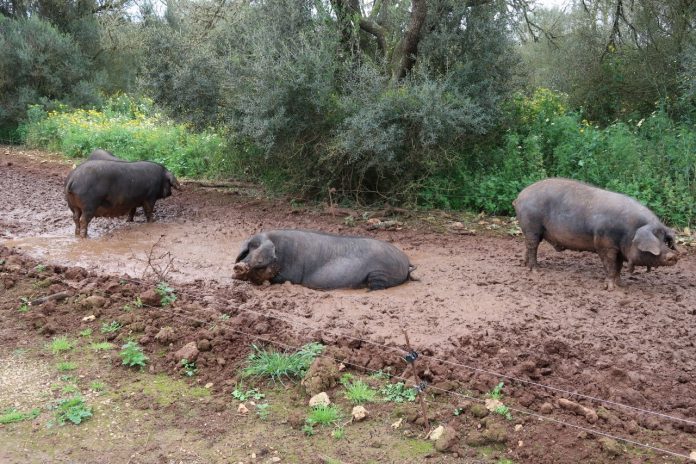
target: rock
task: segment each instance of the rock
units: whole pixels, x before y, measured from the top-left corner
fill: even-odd
[[[522,424],[518,424],[514,426],[514,428],[515,432],[519,432],[523,427]]]
[[[238,406],[237,411],[239,414],[244,415],[248,414],[249,412],[248,408],[246,407],[244,403],[240,403]]]
[[[612,457],[616,457],[622,455],[623,451],[621,447],[617,441],[607,437],[602,437],[599,441],[601,448],[605,453]]]
[[[543,414],[548,414],[552,413],[553,409],[553,407],[551,403],[545,402],[540,407],[539,411]]]
[[[161,328],[159,332],[154,336],[155,340],[162,344],[168,344],[176,340],[175,332],[171,327],[168,326]]]
[[[209,382],[205,384],[204,388],[209,389],[213,387],[214,383],[210,382]]]
[[[312,397],[309,401],[309,405],[310,407],[321,406],[327,406],[332,403],[331,402],[326,392],[320,392]]]
[[[435,441],[439,439],[443,434],[445,429],[444,430],[444,426],[441,425],[436,428],[430,432],[429,436],[428,436],[430,440]]]
[[[154,289],[150,289],[140,294],[140,299],[143,305],[150,306],[161,306],[161,298]]]
[[[435,449],[441,452],[445,452],[452,449],[456,444],[458,440],[458,435],[456,430],[452,427],[448,425],[444,427],[444,430],[440,437],[435,441]]]
[[[270,462],[276,463],[281,462],[281,458],[276,456],[270,458]]]
[[[92,295],[82,300],[81,300],[79,304],[82,309],[87,309],[100,308],[105,306],[107,302],[106,298],[98,295]]]
[[[181,362],[182,359],[186,359],[189,361],[194,361],[197,357],[199,352],[195,342],[189,342],[177,351],[174,355],[177,362]]]
[[[584,416],[587,421],[592,424],[596,423],[598,419],[597,413],[593,410],[589,408],[583,406],[578,403],[573,402],[569,400],[563,398],[558,400],[558,403],[561,408],[571,411],[578,415]]]
[[[363,406],[359,405],[358,405],[354,407],[353,408],[351,413],[353,420],[358,422],[363,420],[367,417],[369,413],[368,412]]]
[[[696,451],[692,451],[689,456],[690,461],[692,461],[696,462]]]
[[[400,428],[403,422],[403,418],[399,418],[397,421],[391,424],[391,427],[396,430],[396,429]]]
[[[198,341],[197,346],[198,350],[202,352],[210,351],[212,347],[212,346],[209,340],[205,339],[202,339]]]
[[[88,315],[90,316],[86,316],[81,319],[83,323],[84,322],[90,322],[95,320],[96,318],[96,316],[94,315]]]
[[[503,407],[504,407],[504,405],[499,399],[489,398],[485,400],[485,407],[488,411],[493,412],[495,412],[498,408]]]
[[[308,395],[315,395],[320,392],[326,391],[336,386],[340,375],[339,369],[337,363],[332,359],[325,357],[317,357],[313,362],[304,377],[301,383]]]

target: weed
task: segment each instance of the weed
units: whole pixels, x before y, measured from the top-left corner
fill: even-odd
[[[21,357],[25,355],[28,351],[27,349],[21,348],[17,348],[19,349],[15,349],[12,354],[16,357]]]
[[[64,394],[68,394],[79,393],[79,390],[77,386],[73,384],[69,384],[64,386],[61,388],[61,393]]]
[[[370,378],[378,380],[384,380],[388,379],[392,376],[391,375],[388,371],[381,369],[369,375]]]
[[[454,417],[455,416],[459,416],[460,415],[464,412],[464,408],[458,407],[460,408],[456,408],[453,412]]]
[[[489,398],[500,400],[502,397],[502,391],[504,387],[504,383],[500,381],[488,394]]]
[[[232,392],[232,396],[239,401],[243,402],[249,399],[260,400],[266,396],[264,394],[259,392],[255,389],[246,390],[246,391],[240,389],[241,385]]]
[[[337,427],[337,428],[333,430],[331,434],[334,439],[339,440],[343,439],[345,436],[345,429],[342,427]]]
[[[122,308],[123,311],[126,312],[131,312],[133,309],[131,305],[129,304],[125,304]]]
[[[353,381],[354,377],[354,375],[350,373],[345,373],[340,377],[339,382],[340,384],[346,386],[351,382]]]
[[[57,364],[56,367],[59,371],[64,372],[75,370],[77,367],[76,363],[64,361]]]
[[[83,337],[87,337],[91,336],[93,331],[92,330],[91,328],[88,328],[83,330],[78,334]]]
[[[110,350],[114,348],[114,345],[108,342],[95,342],[89,345],[90,349],[94,350],[95,351],[105,351]]]
[[[122,328],[122,325],[117,321],[113,321],[109,323],[103,323],[100,329],[101,333],[105,334],[109,333],[113,333],[116,332]]]
[[[13,408],[11,408],[4,411],[0,415],[0,424],[7,424],[27,420],[31,420],[37,417],[40,413],[40,409],[36,408],[27,413],[21,412]]]
[[[95,380],[90,383],[90,389],[96,392],[100,392],[104,390],[106,386],[104,382],[96,380]]]
[[[59,336],[61,337],[54,338],[49,345],[49,349],[54,355],[58,354],[72,350],[74,346],[74,342],[70,340],[65,336]]]
[[[26,297],[20,297],[20,305],[18,309],[19,312],[25,313],[29,311],[30,310],[30,306],[29,304],[30,300]]]
[[[160,302],[163,307],[171,305],[177,298],[174,292],[174,289],[169,286],[166,282],[162,281],[163,282],[158,283],[154,291],[160,296]]]
[[[331,425],[339,421],[342,416],[340,409],[335,405],[325,405],[315,406],[311,411],[305,422],[311,426],[320,425]]]
[[[344,383],[346,390],[345,396],[352,404],[360,404],[375,401],[378,392],[361,380],[358,380],[352,383],[348,382]]]
[[[397,403],[407,402],[411,402],[415,401],[417,394],[416,388],[407,388],[403,382],[399,382],[392,384],[388,384],[380,389],[380,393],[384,396],[385,400]]]
[[[505,417],[505,419],[509,421],[513,420],[512,414],[511,413],[508,407],[504,405],[497,406],[494,410],[495,413]]]
[[[252,345],[253,351],[248,358],[248,366],[242,371],[243,375],[247,377],[252,376],[269,377],[273,380],[279,380],[283,377],[293,378],[302,378],[312,362],[321,352],[324,348],[321,344],[315,343],[311,343],[304,346],[297,352],[293,354],[287,354],[270,351],[260,348],[256,345]]]
[[[92,408],[86,404],[84,400],[81,396],[78,395],[71,398],[63,399],[59,400],[56,406],[55,405],[56,413],[55,418],[59,425],[63,425],[69,422],[78,425],[88,418],[92,417]]]
[[[122,359],[122,364],[132,367],[138,366],[143,367],[148,362],[148,357],[143,354],[142,348],[134,341],[130,341],[122,346],[122,350],[119,354]]]
[[[230,319],[230,315],[224,313],[220,315],[219,318],[222,321],[228,321]]]
[[[312,425],[308,424],[305,424],[302,429],[303,433],[308,436],[313,436],[315,433],[315,431]]]
[[[5,264],[6,262],[6,260],[4,259],[0,259],[0,266]]]
[[[34,267],[34,270],[40,273],[45,271],[46,269],[46,265],[42,264],[39,264]]]
[[[257,404],[256,407],[256,412],[258,417],[262,420],[267,420],[269,416],[270,412],[268,408],[271,406],[267,403],[262,403],[264,404]]]
[[[73,375],[62,375],[58,378],[63,382],[76,382],[77,380],[77,378]]]
[[[197,372],[197,368],[195,362],[196,361],[189,361],[188,359],[184,358],[181,360],[181,364],[183,369],[183,374],[189,377],[190,377],[194,376]]]

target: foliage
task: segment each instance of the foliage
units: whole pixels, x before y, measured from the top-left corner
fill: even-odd
[[[148,361],[148,357],[143,354],[142,348],[134,341],[130,341],[122,346],[122,350],[119,354],[122,359],[122,364],[131,367],[139,366],[140,367],[144,367]]]
[[[91,336],[93,331],[92,330],[91,328],[86,328],[79,332],[79,335],[83,337],[87,337]]]
[[[114,345],[108,342],[95,342],[91,344],[90,345],[90,349],[94,350],[95,351],[105,351],[110,350],[114,348]]]
[[[100,392],[104,390],[106,386],[104,382],[96,380],[95,380],[90,383],[90,389],[96,392]]]
[[[28,412],[21,412],[13,408],[11,408],[4,411],[0,414],[0,424],[7,424],[27,420],[31,420],[37,417],[40,413],[40,409],[35,408]]]
[[[59,400],[55,406],[56,412],[55,418],[59,425],[64,425],[69,422],[78,425],[92,416],[92,407],[87,405],[82,397],[78,395],[71,398],[63,399]]]
[[[25,297],[20,297],[20,305],[18,309],[18,311],[22,313],[26,313],[29,312],[30,308],[30,302],[29,298]]]
[[[346,390],[345,395],[350,402],[354,404],[359,404],[376,401],[375,400],[377,396],[377,391],[372,388],[364,382],[360,380],[352,382],[347,382],[343,384]]]
[[[332,431],[331,435],[334,439],[339,440],[345,438],[345,431],[344,427],[337,427]]]
[[[122,325],[117,321],[113,321],[109,323],[105,322],[101,325],[100,331],[104,334],[116,332],[121,329]]]
[[[124,160],[149,160],[161,163],[177,175],[196,177],[217,177],[234,173],[236,168],[230,161],[232,154],[221,136],[211,131],[192,133],[182,124],[173,124],[155,110],[151,100],[131,98],[123,94],[108,99],[100,109],[73,109],[63,107],[47,112],[38,107],[31,107],[27,121],[22,128],[27,146],[60,151],[71,158],[85,157],[96,148],[105,148]]]
[[[380,389],[380,393],[385,399],[387,401],[398,403],[415,401],[417,396],[417,392],[415,388],[410,388],[405,386],[404,382],[399,382],[397,383],[391,383],[386,385]]]
[[[257,404],[256,407],[256,413],[258,417],[262,420],[267,420],[270,414],[269,407],[271,406],[267,403],[263,403],[261,404]]]
[[[183,374],[189,377],[190,377],[194,376],[197,372],[198,370],[194,361],[183,358],[181,361],[182,368],[183,370]]]
[[[244,390],[242,385],[232,391],[232,395],[234,398],[242,402],[243,402],[249,399],[257,400],[257,401],[262,399],[266,396],[255,389]]]
[[[57,364],[56,367],[59,371],[64,372],[75,370],[77,367],[76,363],[65,361]]]
[[[500,381],[488,394],[489,398],[500,400],[502,397],[502,391],[504,387],[504,383]]]
[[[327,425],[332,425],[338,422],[342,418],[342,413],[338,406],[332,404],[330,405],[321,405],[313,407],[305,421],[307,425],[313,426],[318,425],[326,426]]]
[[[67,336],[60,336],[53,339],[49,345],[49,349],[54,355],[58,354],[72,350],[75,344],[74,342],[67,338]]]
[[[298,352],[292,354],[288,354],[271,351],[252,345],[253,350],[248,359],[248,365],[242,372],[245,377],[253,376],[268,377],[274,381],[279,380],[283,377],[292,378],[302,378],[314,359],[322,352],[324,348],[321,344],[315,343],[311,343],[303,346]]]
[[[160,302],[163,307],[171,305],[177,298],[174,292],[174,289],[169,286],[166,282],[161,282],[156,285],[155,291],[160,297]]]

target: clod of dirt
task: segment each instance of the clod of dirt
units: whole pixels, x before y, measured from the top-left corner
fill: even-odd
[[[584,416],[587,421],[592,424],[596,423],[598,419],[597,413],[593,410],[589,408],[583,406],[579,404],[563,398],[558,400],[558,403],[561,408],[571,411],[578,415]]]
[[[320,392],[312,397],[309,401],[309,405],[310,407],[321,406],[326,406],[330,404],[331,404],[331,402],[326,392]]]
[[[545,402],[540,407],[539,411],[543,414],[550,414],[552,411],[553,413],[553,406],[551,403]]]
[[[210,351],[212,347],[211,343],[208,339],[202,338],[204,339],[200,339],[197,343],[197,347],[199,351],[203,352]]]
[[[480,419],[486,417],[489,413],[488,409],[483,405],[481,404],[475,404],[471,405],[470,410],[471,414],[476,418]]]
[[[456,444],[458,440],[458,433],[452,426],[446,425],[443,430],[440,437],[435,440],[435,449],[441,452],[445,452],[451,450]]]
[[[143,304],[149,306],[161,306],[161,299],[154,289],[150,289],[140,294],[140,298]]]
[[[240,403],[237,409],[237,412],[240,414],[245,415],[249,413],[249,409],[243,404],[245,403]]]
[[[620,456],[623,452],[622,448],[617,441],[607,437],[602,437],[604,438],[598,439],[602,450],[610,456],[615,457]]]
[[[105,306],[107,302],[106,298],[98,295],[92,295],[80,301],[79,306],[83,309],[87,310],[97,308],[101,308]]]
[[[155,335],[155,340],[162,344],[168,344],[176,340],[175,333],[172,327],[167,326],[162,328],[161,328],[159,332]]]
[[[340,375],[337,363],[331,359],[323,357],[319,357],[314,360],[301,383],[308,395],[315,395],[318,393],[332,388],[336,385]]]
[[[353,407],[351,414],[354,421],[358,422],[363,420],[368,417],[369,413],[368,412],[363,406],[359,405]]]
[[[175,352],[174,356],[177,362],[181,362],[181,360],[186,359],[189,361],[194,361],[198,357],[199,351],[197,347],[195,342],[189,342],[177,351]]]
[[[494,424],[482,432],[472,431],[467,437],[465,441],[469,446],[479,447],[491,444],[505,444],[508,439],[507,432],[504,427]]]

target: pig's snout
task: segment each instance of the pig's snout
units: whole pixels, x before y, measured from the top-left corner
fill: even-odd
[[[670,266],[674,265],[678,262],[679,258],[679,253],[677,252],[670,251],[665,254],[664,261],[665,265]]]
[[[247,276],[249,272],[250,268],[248,263],[244,262],[237,262],[233,267],[234,276],[237,278],[243,278]]]

